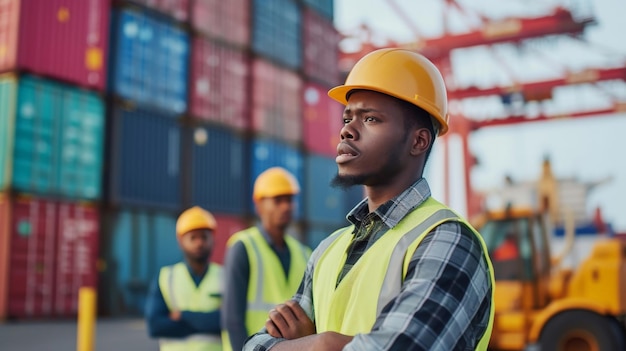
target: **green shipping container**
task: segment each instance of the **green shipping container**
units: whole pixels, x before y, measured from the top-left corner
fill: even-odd
[[[22,192],[73,199],[95,200],[101,197],[101,173],[103,160],[104,104],[99,95],[82,89],[31,76],[25,76],[18,78],[14,75],[0,76],[0,190],[13,189]]]

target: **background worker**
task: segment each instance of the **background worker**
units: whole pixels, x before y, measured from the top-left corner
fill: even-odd
[[[260,220],[259,224],[235,234],[229,239],[224,269],[225,283],[225,292],[222,312],[223,342],[225,350],[241,350],[245,340],[264,326],[268,311],[276,305],[290,298],[296,291],[301,280],[311,251],[286,233],[292,219],[295,204],[294,196],[299,193],[299,184],[293,175],[283,168],[275,167],[266,170],[257,177],[254,184],[253,197],[256,212]]]
[[[173,265],[161,268],[158,278],[151,284],[146,307],[146,318],[150,337],[159,338],[160,351],[218,351],[222,350],[220,332],[221,281],[222,277],[221,266],[208,262],[214,245],[214,234],[218,224],[211,213],[199,207],[193,207],[183,212],[179,217],[176,224],[176,233],[179,245],[184,255],[184,261]]]
[[[326,350],[486,350],[493,326],[493,271],[484,241],[465,219],[431,197],[428,183],[422,176],[435,136],[444,134],[448,128],[446,89],[440,73],[430,61],[415,52],[399,49],[381,49],[364,56],[353,68],[344,85],[331,89],[328,96],[346,105],[337,156],[338,174],[333,183],[343,186],[365,185],[367,197],[346,216],[352,225],[337,231],[318,246],[312,255],[299,290],[292,300],[278,306],[270,312],[266,328],[248,340],[243,350]]]

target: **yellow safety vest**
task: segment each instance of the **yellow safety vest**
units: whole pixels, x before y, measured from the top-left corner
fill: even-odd
[[[409,263],[417,247],[423,239],[435,226],[448,221],[455,221],[467,225],[477,237],[482,245],[485,258],[488,263],[492,289],[490,316],[487,328],[475,350],[486,350],[492,331],[494,315],[494,297],[495,279],[485,243],[479,234],[464,220],[450,209],[430,197],[416,210],[412,211],[397,225],[388,231],[369,248],[346,275],[337,286],[336,282],[345,263],[347,249],[351,243],[353,226],[339,230],[331,237],[321,244],[321,252],[313,274],[313,296],[317,332],[332,331],[351,336],[361,333],[367,333],[371,331],[377,317],[385,306],[398,295],[407,272]]]
[[[209,312],[218,310],[221,305],[221,283],[222,267],[214,263],[211,263],[206,274],[197,287],[185,263],[180,262],[174,265],[164,267],[160,270],[159,279],[159,286],[165,302],[169,310],[200,312]],[[184,338],[159,338],[160,351],[222,351],[221,336],[209,334],[195,334]]]
[[[257,227],[252,227],[234,234],[227,243],[227,247],[231,247],[237,242],[241,241],[245,246],[250,266],[245,323],[248,335],[249,336],[257,332],[265,326],[269,310],[278,304],[283,303],[293,297],[301,282],[311,252],[309,248],[301,244],[295,239],[289,236],[283,237],[290,253],[290,265],[287,277],[279,259],[274,252]],[[222,330],[222,338],[224,351],[232,351],[230,340],[227,330]]]

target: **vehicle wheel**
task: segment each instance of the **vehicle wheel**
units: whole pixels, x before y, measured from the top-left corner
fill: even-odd
[[[602,316],[593,312],[581,310],[575,310],[555,315],[545,326],[541,333],[539,342],[541,351],[604,351],[625,350],[624,335],[624,331],[617,321],[612,318]]]

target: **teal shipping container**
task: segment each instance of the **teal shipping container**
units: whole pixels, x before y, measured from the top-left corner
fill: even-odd
[[[143,313],[149,284],[157,275],[161,267],[181,261],[183,257],[178,245],[175,233],[176,215],[165,212],[150,212],[143,210],[123,209],[106,213],[103,217],[103,230],[101,238],[101,255],[105,265],[105,270],[101,273],[100,290],[102,312],[106,314],[142,315]]]
[[[337,166],[334,158],[310,154],[305,159],[305,197],[304,201],[305,205],[305,213],[307,220],[319,223],[333,224],[345,222],[345,198],[346,194],[344,190],[340,188],[333,188],[330,184],[337,173]]]
[[[19,78],[11,74],[0,76],[0,150],[0,190],[12,189],[21,192],[72,199],[97,200],[101,195],[101,172],[103,164],[104,109],[102,98],[96,93],[56,82],[27,75]]]

